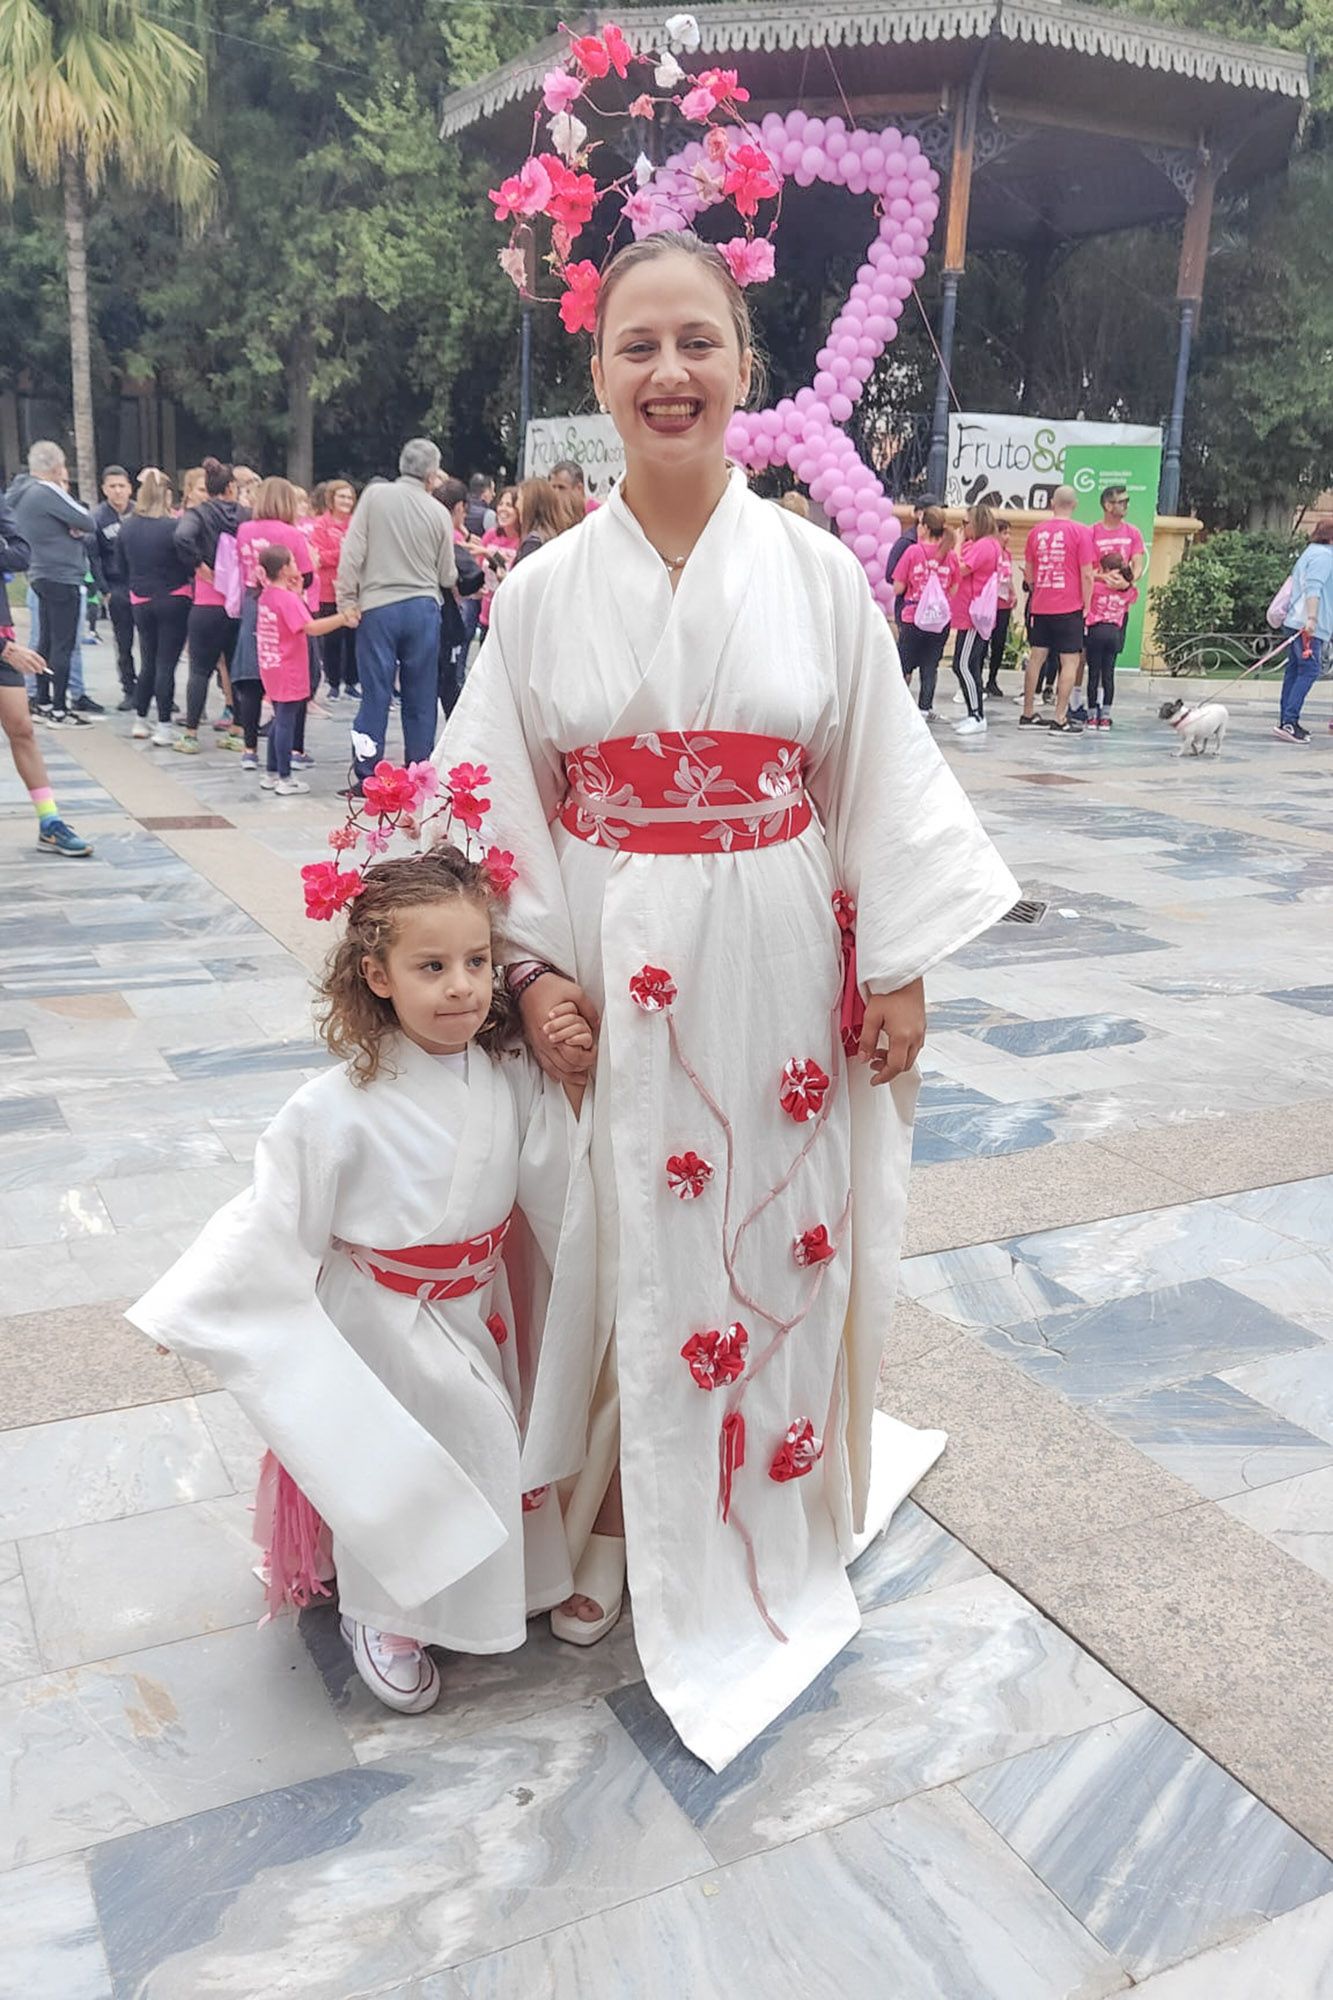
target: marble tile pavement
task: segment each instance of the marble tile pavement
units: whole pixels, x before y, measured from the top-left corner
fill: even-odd
[[[856,1568],[864,1629],[805,1696],[720,1778],[682,1752],[641,1679],[628,1618],[605,1646],[577,1655],[537,1629],[525,1651],[498,1661],[445,1660],[442,1705],[425,1719],[388,1716],[355,1680],[327,1609],[261,1627],[245,1529],[257,1442],[228,1396],[128,1333],[117,1312],[238,1186],[265,1120],[316,1064],[306,972],[244,906],[202,876],[81,768],[74,742],[49,742],[58,797],[99,846],[78,870],[37,852],[13,774],[0,770],[0,1848],[0,2000],[392,1995],[438,2000],[701,1995],[773,1989],[946,2000],[1053,2000],[1126,1991],[1316,2000],[1333,1953],[1333,1863],[913,1502]],[[984,1160],[1333,1096],[1326,943],[1333,860],[1318,807],[1329,774],[1322,744],[1303,766],[1246,711],[1218,768],[1179,766],[1131,693],[1114,739],[1033,745],[1002,724],[954,759],[1028,890],[1052,904],[1038,928],[1000,927],[939,973],[920,1131],[922,1163]],[[1321,1575],[1333,1578],[1332,1179],[1314,1176],[910,1258],[905,1292]],[[241,827],[263,867],[317,853],[332,812],[344,718],[316,717],[313,798],[280,803],[245,787],[232,758],[164,759],[189,811]],[[1056,769],[1078,784],[1048,789],[1014,781]]]

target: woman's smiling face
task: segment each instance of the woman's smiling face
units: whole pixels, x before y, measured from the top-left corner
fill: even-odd
[[[609,410],[629,457],[663,472],[722,460],[725,432],[734,411],[748,393],[751,365],[750,350],[741,352],[723,284],[701,259],[672,251],[636,265],[616,281],[607,303],[599,350],[592,363],[596,391]]]

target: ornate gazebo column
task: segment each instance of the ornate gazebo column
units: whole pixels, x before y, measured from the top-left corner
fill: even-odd
[[[965,267],[967,234],[978,113],[990,48],[989,40],[982,45],[966,89],[955,100],[948,184],[938,355],[939,360],[927,476],[928,490],[943,499],[947,476],[949,404],[959,282]]]
[[[1201,307],[1215,188],[1221,165],[1207,148],[1201,148],[1189,173],[1179,177],[1187,204],[1178,271],[1177,296],[1179,312],[1178,348],[1172,400],[1163,457],[1158,506],[1159,514],[1174,516],[1179,512],[1183,426],[1192,346]]]

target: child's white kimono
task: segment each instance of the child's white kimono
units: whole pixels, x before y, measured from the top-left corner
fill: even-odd
[[[586,1162],[586,1129],[526,1055],[437,1058],[395,1035],[386,1072],[362,1088],[341,1068],[304,1085],[280,1112],[256,1150],[254,1186],[218,1212],[187,1253],[127,1314],[146,1334],[216,1372],[332,1531],[342,1611],[359,1622],[478,1654],[521,1646],[527,1615],[561,1601],[572,1587],[557,1495],[533,1507],[534,1492],[577,1470],[583,1459],[590,1380],[541,1364],[545,1321],[576,1328],[592,1315],[591,1194]]]

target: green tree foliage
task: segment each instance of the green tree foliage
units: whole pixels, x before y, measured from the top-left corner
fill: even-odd
[[[1288,535],[1226,531],[1211,535],[1190,551],[1163,585],[1154,586],[1150,593],[1159,643],[1167,650],[1189,639],[1218,633],[1248,636],[1264,633],[1266,610],[1293,566],[1298,546]]]

